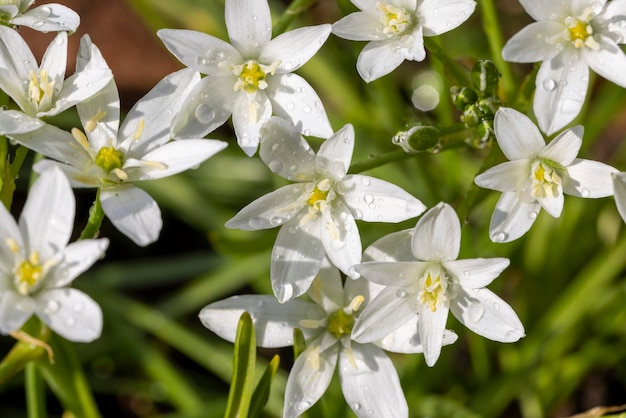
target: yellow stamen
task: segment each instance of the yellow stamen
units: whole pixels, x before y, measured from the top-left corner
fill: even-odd
[[[144,130],[145,125],[145,121],[144,118],[140,118],[138,125],[134,134],[133,137],[134,140],[138,140],[141,136]]]
[[[94,161],[96,165],[102,168],[107,174],[113,171],[113,170],[120,169],[123,165],[124,154],[113,147],[103,147],[99,149]]]
[[[88,120],[84,126],[86,132],[92,132],[96,127],[98,122],[100,122],[107,114],[107,112],[102,110],[103,109],[99,109],[96,113],[92,118]]]
[[[9,333],[13,338],[19,341],[45,349],[47,353],[50,364],[54,364],[54,353],[52,349],[48,344],[41,340],[37,339],[26,333],[20,330],[18,331],[13,331]]]
[[[389,36],[395,35],[404,32],[411,23],[411,16],[402,8],[380,2],[375,5],[382,14],[379,21],[384,24],[383,32]]]
[[[6,238],[5,242],[9,248],[14,254],[18,254],[19,252],[19,246],[16,241],[12,238]]]
[[[90,149],[89,142],[85,134],[80,130],[76,128],[72,128],[71,133],[75,140],[87,151]]]
[[[440,269],[436,269],[436,271],[432,271],[429,269],[423,281],[422,288],[423,288],[418,297],[421,304],[429,307],[432,312],[436,311],[438,305],[443,303],[447,300],[446,293],[447,284],[445,274]]]

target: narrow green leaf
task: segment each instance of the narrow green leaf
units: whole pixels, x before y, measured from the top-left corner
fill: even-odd
[[[293,346],[294,354],[294,359],[296,358],[305,350],[306,346],[306,342],[304,336],[300,328],[294,328],[294,342]]]
[[[280,357],[277,355],[274,356],[268,365],[257,386],[252,396],[249,412],[248,416],[251,418],[260,416],[261,413],[268,401],[272,382],[278,368],[280,361]]]
[[[242,315],[238,324],[237,333],[234,348],[234,367],[227,408],[225,417],[230,418],[247,418],[253,389],[254,379],[254,371],[256,356],[256,340],[252,320],[249,313],[245,312]]]
[[[45,386],[40,374],[37,370],[34,362],[27,364],[25,371],[25,389],[27,402],[28,418],[46,418],[47,416],[45,400]]]

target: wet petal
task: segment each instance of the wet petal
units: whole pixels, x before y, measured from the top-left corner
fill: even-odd
[[[256,59],[271,39],[272,31],[272,24],[269,6],[267,1],[259,0],[252,2],[245,0],[229,0],[225,5],[225,16],[226,26],[231,43],[241,54],[246,59]]]
[[[563,187],[564,193],[574,196],[586,198],[597,198],[609,196],[613,194],[613,190],[611,176],[619,172],[615,168],[603,163],[589,160],[579,159],[575,159],[567,168],[569,178],[564,183]]]
[[[442,261],[453,260],[457,258],[459,253],[461,236],[460,223],[457,215],[452,207],[442,202],[432,208],[421,217],[416,226],[411,244],[413,254],[418,260],[425,261]]]
[[[475,0],[423,0],[419,6],[418,13],[421,17],[421,23],[424,28],[424,36],[435,36],[449,31],[457,27],[467,20],[473,12],[476,6]]]
[[[515,192],[504,192],[498,202],[491,218],[489,235],[492,241],[500,243],[513,241],[525,234],[530,228],[538,215],[541,208],[540,204],[536,201],[528,202],[519,199]]]
[[[545,141],[536,125],[525,115],[511,108],[500,108],[496,113],[494,120],[494,128],[498,144],[508,160],[528,159],[533,157],[539,153],[545,146]]]
[[[277,70],[278,74],[295,71],[315,55],[327,39],[331,32],[331,24],[320,25],[298,28],[282,34],[271,40],[268,45],[264,48],[259,57],[259,62],[269,65],[279,60],[280,64]]]
[[[453,274],[459,281],[461,286],[467,289],[472,289],[484,287],[490,284],[510,263],[508,259],[504,258],[478,258],[474,259],[469,259],[448,261],[444,263],[444,267],[448,272]]]

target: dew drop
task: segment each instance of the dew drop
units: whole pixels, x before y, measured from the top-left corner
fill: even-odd
[[[295,165],[291,165],[289,168],[290,171],[295,172],[297,170],[297,166]]]
[[[36,29],[40,28],[44,26],[44,22],[42,21],[37,21],[31,26]]]
[[[370,184],[370,179],[366,177],[362,177],[362,181],[361,179],[363,185],[365,186],[369,186]]]
[[[311,404],[309,402],[301,401],[296,405],[296,409],[299,411],[303,411],[309,408]]]
[[[292,234],[293,234],[297,233],[299,229],[298,226],[294,225],[290,225],[288,228],[288,232]]]
[[[376,209],[376,205],[374,203],[370,203],[368,207],[370,210],[374,210]]]
[[[263,227],[264,223],[264,222],[262,218],[254,217],[249,220],[249,226],[254,229],[259,229]]]
[[[259,299],[255,301],[255,305],[258,307],[262,307],[264,305],[264,301],[261,299]]]
[[[311,113],[312,109],[311,107],[307,105],[308,106],[304,106],[303,110],[305,114],[307,114]]]
[[[195,116],[200,123],[207,124],[211,122],[214,118],[215,114],[209,105],[203,103],[197,106],[195,110]]]
[[[532,211],[528,213],[528,217],[533,220],[537,218],[537,212],[533,211]]]
[[[463,275],[467,277],[468,276],[471,274],[467,271],[465,271],[464,270]]]
[[[275,226],[281,225],[283,221],[282,218],[275,216],[270,218],[270,223]]]
[[[280,288],[278,292],[278,299],[281,301],[286,301],[290,300],[293,296],[294,291],[293,289],[293,285],[289,283],[284,283]]]
[[[292,102],[288,102],[286,105],[287,109],[290,110],[294,110],[295,108],[295,104]]]
[[[306,136],[310,136],[311,134],[310,130],[309,129],[305,129],[303,132],[303,135]]]
[[[54,300],[48,300],[48,301],[45,308],[44,307],[44,312],[49,315],[51,315],[59,311],[60,307],[60,305],[58,301]]]
[[[200,56],[198,56],[195,61],[197,65],[202,66],[206,64],[206,59],[204,57]]]
[[[543,88],[547,91],[552,91],[556,89],[557,83],[555,80],[551,79],[548,79],[543,82]]]
[[[589,197],[590,193],[589,189],[585,188],[582,188],[581,191],[581,196],[584,197]]]
[[[469,306],[468,311],[469,319],[474,323],[476,323],[480,321],[484,314],[484,308],[482,304],[478,303],[473,303]]]
[[[626,20],[621,20],[618,22],[618,26],[622,28],[626,28]]]
[[[277,149],[281,146],[277,143],[274,143],[271,148],[272,152],[273,151],[279,150]]]
[[[493,240],[496,242],[505,242],[503,241],[507,238],[507,234],[503,232],[498,232],[500,233],[497,233],[492,236],[492,240]]]
[[[363,199],[364,199],[365,202],[369,204],[370,203],[372,203],[374,199],[372,195],[370,194],[365,194]]]
[[[272,172],[277,173],[283,170],[283,165],[280,161],[276,160],[272,160],[268,165],[268,166]]]
[[[258,20],[258,17],[255,15],[253,15],[252,17],[252,21],[253,19],[254,21]]]
[[[496,302],[493,306],[496,311],[500,311],[501,307],[500,309],[500,304]]]
[[[355,411],[356,411],[360,410],[361,406],[359,403],[353,403],[351,406],[351,408]]]
[[[49,6],[42,6],[37,9],[37,14],[36,14],[38,18],[45,19],[47,18],[51,15],[52,11]]]
[[[406,290],[402,289],[397,289],[395,293],[396,297],[400,298],[404,298],[407,297],[408,294]]]
[[[565,87],[563,86],[567,86],[567,84],[568,84],[566,80],[561,80],[559,83],[559,85]]]

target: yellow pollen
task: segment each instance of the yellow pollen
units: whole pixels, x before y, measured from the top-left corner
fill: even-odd
[[[572,41],[579,39],[584,41],[589,35],[589,31],[590,27],[586,24],[580,21],[581,20],[576,20],[576,24],[568,28],[570,33],[570,37]]]
[[[102,110],[103,109],[98,109],[98,110],[94,116],[86,122],[85,127],[86,132],[92,132],[96,127],[98,122],[100,122],[107,114],[107,112]]]
[[[249,60],[242,65],[235,66],[233,70],[238,77],[238,79],[234,86],[234,91],[243,90],[249,93],[256,93],[256,91],[260,89],[262,90],[266,89],[268,85],[266,81],[267,74],[274,74],[280,62],[276,62],[270,66],[263,65],[253,60]]]
[[[390,36],[404,32],[411,23],[409,13],[408,15],[404,9],[398,7],[379,2],[375,5],[381,13],[380,22],[384,24],[383,33],[384,33]]]
[[[534,161],[532,167],[532,172],[531,176],[532,184],[532,196],[536,198],[552,197],[556,197],[560,195],[561,179],[554,168],[549,162],[543,161]]]
[[[37,74],[35,71],[31,71],[30,76],[30,81],[28,91],[29,97],[32,102],[37,105],[38,108],[47,108],[51,106],[55,83],[54,80],[50,81],[46,69],[42,69]]]
[[[435,312],[438,304],[445,302],[447,299],[446,294],[447,283],[441,279],[441,274],[437,274],[434,278],[429,269],[425,278],[423,285],[423,289],[419,295],[419,299],[420,303],[429,307],[432,312]]]
[[[325,201],[328,195],[329,191],[330,190],[320,190],[317,185],[316,185],[308,200],[307,199],[307,204],[310,206],[315,206],[316,204],[317,203],[321,201]]]
[[[103,169],[107,174],[114,170],[120,169],[123,165],[123,161],[124,157],[123,153],[119,151],[112,147],[102,147],[98,152],[95,159],[95,164]]]

